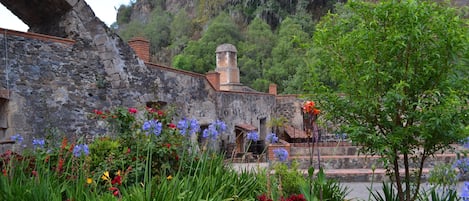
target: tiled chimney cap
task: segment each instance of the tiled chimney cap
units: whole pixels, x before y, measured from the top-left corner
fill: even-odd
[[[228,43],[220,45],[216,48],[216,53],[223,52],[235,52],[236,54],[237,50],[236,47],[234,45],[230,44],[226,44]]]

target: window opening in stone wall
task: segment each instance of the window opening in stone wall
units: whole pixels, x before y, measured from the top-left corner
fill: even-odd
[[[7,150],[12,148],[9,146],[4,146],[6,145],[14,143],[6,136],[6,132],[8,128],[8,124],[7,120],[8,114],[8,106],[7,108],[8,103],[8,99],[2,98],[0,96],[0,153],[2,153]]]
[[[8,115],[8,110],[7,106],[8,104],[8,100],[3,98],[0,98],[0,139],[5,139],[6,135],[6,131],[8,127],[7,117]]]
[[[204,124],[200,125],[200,132],[197,133],[197,141],[199,146],[203,151],[204,147],[204,146],[208,146],[207,142],[209,142],[209,139],[203,137],[203,131],[208,128],[209,125],[207,124]],[[209,147],[205,147],[205,149],[207,148]]]

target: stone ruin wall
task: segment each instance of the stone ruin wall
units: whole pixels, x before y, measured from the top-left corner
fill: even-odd
[[[3,67],[0,71],[1,82],[1,88],[9,90],[10,96],[8,102],[8,132],[0,136],[0,140],[17,133],[32,137],[39,137],[44,135],[48,129],[55,128],[69,135],[76,136],[93,135],[104,131],[97,126],[96,120],[89,118],[94,109],[107,109],[117,106],[134,107],[143,108],[147,102],[165,102],[177,108],[177,116],[175,120],[184,117],[196,118],[204,126],[219,118],[226,122],[229,130],[233,131],[236,124],[245,123],[260,127],[260,120],[269,121],[276,106],[275,96],[270,94],[217,91],[210,85],[204,75],[179,70],[154,64],[140,65],[144,62],[137,60],[130,60],[129,67],[124,68],[128,76],[128,87],[114,87],[107,78],[109,74],[104,68],[103,62],[98,55],[98,51],[89,48],[85,48],[75,41],[47,36],[28,33],[0,30],[8,33],[0,35],[0,53],[2,62],[6,60],[8,68]],[[227,142],[233,142],[235,134],[231,132],[221,139]],[[119,50],[124,54],[134,55],[129,47]],[[8,73],[8,86],[6,78]]]
[[[278,104],[275,95],[263,93],[218,91],[203,75],[147,63],[137,58],[133,50],[95,16],[90,7],[83,0],[46,0],[39,2],[46,7],[55,4],[59,1],[68,9],[58,12],[55,21],[50,24],[27,22],[31,30],[48,35],[18,32],[0,28],[0,100],[0,112],[0,127],[4,125],[0,134],[0,140],[4,140],[17,133],[24,135],[26,140],[44,135],[48,129],[56,128],[70,136],[91,136],[104,132],[90,116],[94,109],[107,109],[118,106],[143,108],[147,102],[163,101],[177,108],[177,118],[188,117],[198,119],[202,125],[206,125],[218,119],[226,121],[229,132],[221,139],[232,144],[235,139],[234,129],[236,124],[250,124],[258,128],[264,127],[274,113],[286,113],[285,117],[298,119],[294,112],[289,111],[287,103]],[[29,1],[0,0],[0,2],[9,8],[13,8],[14,13],[22,19],[33,19],[31,13],[39,15],[46,10],[40,7],[27,7]],[[52,37],[59,36],[64,38]]]

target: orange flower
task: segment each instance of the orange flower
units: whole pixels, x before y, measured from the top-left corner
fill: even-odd
[[[318,109],[314,108],[313,110],[313,114],[316,115],[320,114],[321,111]]]
[[[313,112],[315,105],[316,104],[312,101],[306,101],[303,106],[303,111],[307,113],[309,113]]]

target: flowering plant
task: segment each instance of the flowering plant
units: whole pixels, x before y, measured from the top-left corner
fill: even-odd
[[[304,113],[309,114],[317,115],[320,114],[321,111],[315,107],[315,102],[313,101],[307,101],[304,103],[302,108]]]
[[[269,133],[266,138],[269,143],[272,144],[276,143],[280,140],[279,139],[275,133]]]

